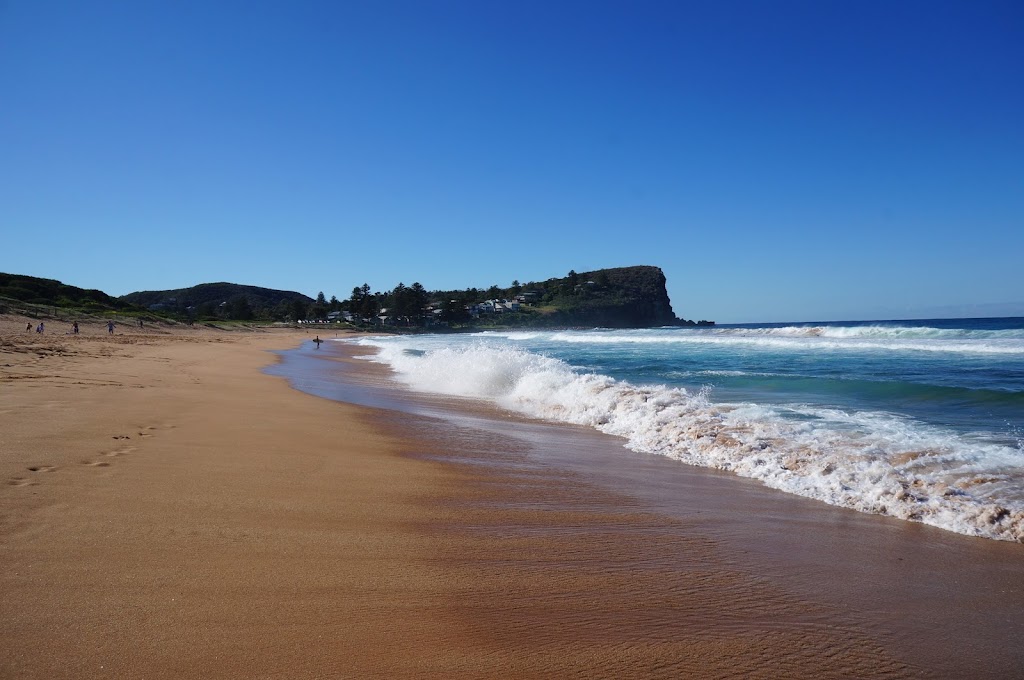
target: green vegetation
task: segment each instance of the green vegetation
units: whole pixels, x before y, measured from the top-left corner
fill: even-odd
[[[15,310],[29,313],[34,316],[40,310],[57,308],[70,312],[78,312],[95,315],[113,312],[124,314],[137,314],[143,311],[129,302],[112,297],[98,290],[87,290],[64,284],[55,280],[12,274],[0,273],[0,312]]]
[[[141,291],[122,296],[121,300],[144,307],[153,312],[187,320],[292,321],[308,318],[311,314],[310,307],[315,304],[314,318],[325,305],[322,292],[316,302],[301,293],[221,282],[202,284],[188,288],[163,291]]]
[[[522,284],[517,279],[507,288],[494,285],[485,289],[474,288],[427,292],[418,282],[409,287],[401,283],[393,290],[383,293],[371,293],[369,284],[353,289],[351,297],[341,304],[355,324],[369,327],[391,326],[402,329],[449,327],[454,328],[565,327],[579,326],[638,327],[695,323],[675,318],[666,290],[664,273],[657,267],[636,266],[579,273],[571,270],[566,277]]]
[[[313,299],[299,293],[221,282],[168,291],[139,291],[115,299],[97,290],[84,290],[52,280],[0,273],[0,312],[15,308],[35,316],[33,309],[55,314],[58,307],[65,312],[99,315],[112,314],[206,323],[233,323],[287,321],[345,321],[354,326],[368,329],[423,330],[528,327],[641,327],[695,323],[675,318],[667,293],[664,273],[657,267],[637,266],[578,273],[572,270],[564,277],[525,283],[515,280],[508,287],[470,288],[462,290],[428,291],[418,282],[408,286],[401,282],[388,292],[372,292],[368,283],[355,288],[345,301],[321,292]]]

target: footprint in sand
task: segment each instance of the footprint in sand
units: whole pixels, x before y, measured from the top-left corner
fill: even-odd
[[[30,486],[37,485],[37,482],[33,481],[29,479],[18,477],[14,477],[9,480],[8,484],[12,486]]]
[[[105,456],[110,457],[116,457],[128,454],[136,450],[135,447],[128,447],[104,453]]]
[[[141,437],[145,438],[154,436],[156,430],[167,429],[165,430],[175,429],[178,425],[165,423],[166,424],[161,425],[139,426],[140,430],[137,434]]]
[[[82,461],[82,464],[85,465],[95,467],[106,467],[110,466],[110,463],[105,461]]]
[[[115,435],[111,437],[116,440],[125,440],[130,439],[130,436],[126,435]]]
[[[31,466],[27,468],[28,471],[33,472],[55,472],[58,468],[54,466],[46,465],[42,465],[40,466]]]

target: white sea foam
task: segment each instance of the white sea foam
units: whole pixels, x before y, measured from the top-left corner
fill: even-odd
[[[845,351],[900,351],[969,354],[1024,355],[1024,330],[1003,330],[989,331],[889,326],[790,326],[774,328],[671,328],[635,331],[588,331],[485,333],[479,336],[517,340],[539,340],[555,344],[598,345],[672,345],[743,346],[751,348]]]
[[[698,378],[733,377],[783,377],[784,374],[755,371],[729,370],[710,370],[678,371],[671,371],[665,374],[666,377],[679,379]]]
[[[400,380],[419,391],[484,399],[503,407],[532,417],[591,426],[626,439],[628,448],[664,455],[689,464],[722,469],[759,480],[771,487],[845,507],[922,522],[964,534],[1024,542],[1024,497],[1015,481],[1024,469],[1024,453],[1018,449],[967,440],[964,436],[887,413],[853,412],[810,406],[771,407],[754,404],[715,404],[706,393],[662,386],[638,386],[603,375],[579,371],[559,360],[484,339],[454,347],[403,337],[360,341],[380,348],[374,359],[390,365]],[[409,352],[414,345],[426,351]]]

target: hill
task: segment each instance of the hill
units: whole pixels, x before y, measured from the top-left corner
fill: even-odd
[[[297,303],[305,308],[315,301],[300,293],[224,282],[200,284],[189,288],[159,291],[139,291],[122,296],[120,300],[147,308],[152,311],[184,316],[209,317],[223,311],[228,317],[238,319],[288,317]]]
[[[517,281],[509,288],[469,289],[450,291],[436,291],[428,295],[430,303],[443,309],[442,319],[447,319],[450,324],[491,327],[574,327],[578,326],[645,327],[694,323],[676,318],[666,290],[666,279],[661,269],[653,266],[631,266],[578,273],[572,270],[564,277],[522,284]],[[395,305],[394,292],[383,296],[381,306],[390,309]],[[458,311],[464,308],[469,314],[460,318]]]
[[[220,319],[278,321],[319,320],[340,315],[363,327],[427,328],[518,327],[645,327],[694,323],[676,318],[666,290],[666,279],[661,269],[653,266],[631,266],[582,272],[570,271],[567,276],[522,284],[515,280],[511,286],[428,292],[419,283],[382,293],[371,293],[368,284],[353,290],[352,298],[342,301],[332,297],[329,304],[319,295],[317,302],[300,293],[224,282],[201,284],[187,288],[158,291],[137,291],[116,299],[98,290],[83,290],[54,280],[0,273],[0,312],[17,309],[30,313],[51,313],[56,307],[77,313],[145,315],[149,313],[177,320]]]
[[[666,278],[660,268],[651,266],[635,266],[599,270],[577,274],[571,272],[567,277],[546,281],[537,292],[539,308],[550,322],[560,325],[572,325],[622,327],[644,327],[676,324],[677,320],[666,290]],[[524,293],[530,293],[530,287],[524,287]]]
[[[101,291],[92,289],[83,289],[65,284],[59,281],[23,275],[0,273],[0,307],[25,310],[34,306],[82,311],[87,313],[96,314],[113,311],[123,312],[130,311],[139,311],[136,306],[129,301],[112,297]]]

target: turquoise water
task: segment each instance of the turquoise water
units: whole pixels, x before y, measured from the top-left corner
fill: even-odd
[[[416,390],[481,399],[536,418],[587,425],[624,437],[629,448],[665,455],[685,463],[729,470],[783,490],[859,510],[921,521],[965,534],[1024,541],[1024,318],[790,324],[630,330],[535,331],[377,338],[359,341],[379,348],[376,360],[389,364],[400,381]]]
[[[698,389],[708,386],[720,400],[780,404],[799,402],[848,409],[890,411],[1012,446],[1020,446],[1024,427],[1024,319],[895,321],[891,322],[739,326],[724,326],[711,329],[662,329],[630,331],[508,335],[523,346],[618,379],[644,384],[655,383]]]

